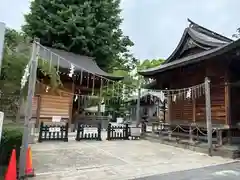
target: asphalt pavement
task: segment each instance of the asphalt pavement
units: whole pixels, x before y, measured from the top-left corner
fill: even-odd
[[[135,178],[135,180],[240,180],[240,162],[236,162],[232,163],[228,163],[228,164],[212,166],[201,168],[190,170],[175,172],[158,175],[151,176],[142,178]]]

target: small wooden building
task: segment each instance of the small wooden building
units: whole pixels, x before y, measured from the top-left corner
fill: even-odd
[[[50,68],[54,67],[58,70],[62,84],[62,86],[57,88],[52,88],[50,84],[51,78],[46,76],[38,69],[37,78],[38,80],[36,84],[35,96],[33,100],[33,104],[32,109],[33,115],[36,119],[37,125],[41,121],[51,121],[53,116],[60,116],[62,120],[72,123],[72,118],[74,111],[76,111],[77,106],[83,106],[79,100],[79,96],[80,97],[86,96],[85,100],[91,96],[99,97],[99,92],[101,87],[105,85],[106,87],[107,80],[118,81],[124,78],[122,77],[117,77],[107,73],[100,69],[98,65],[94,62],[93,58],[88,57],[75,54],[61,50],[50,48],[44,49],[40,48],[40,58],[49,62],[46,64],[46,68]],[[70,78],[69,73],[71,66],[74,66],[74,74]]]
[[[158,67],[141,71],[140,74],[147,78],[154,78],[156,83],[151,83],[151,89],[173,89],[186,88],[203,83],[206,76],[210,79],[211,108],[211,112],[213,127],[222,127],[227,129],[236,128],[240,121],[240,113],[239,109],[240,101],[240,74],[240,40],[235,41],[188,20],[190,24],[185,30],[179,43],[176,48],[163,64]],[[186,124],[197,123],[206,126],[205,101],[205,97],[204,95],[198,98],[187,100],[178,100],[174,103],[170,98],[168,103],[169,113],[168,118],[168,122],[180,124],[184,123]]]

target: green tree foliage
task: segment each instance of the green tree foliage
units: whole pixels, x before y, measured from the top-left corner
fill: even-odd
[[[24,70],[31,57],[31,45],[25,34],[18,32],[15,30],[7,28],[6,31],[5,36],[4,47],[3,58],[3,62],[1,74],[0,78],[1,82],[0,86],[2,91],[5,92],[11,93],[15,93],[20,91],[21,79],[24,73]],[[47,76],[51,76],[51,84],[53,87],[57,87],[61,82],[58,74],[57,73],[56,69],[54,68],[49,69],[49,64],[45,61],[44,61],[40,59],[39,58],[38,69]]]
[[[240,36],[240,29],[239,27],[236,31],[236,33],[232,35],[232,37],[238,39]]]
[[[3,56],[3,61],[0,78],[0,109],[7,114],[16,114],[19,107],[19,101],[20,97],[26,97],[28,84],[27,83],[21,91],[20,89],[21,85],[21,81],[26,65],[28,64],[31,57],[31,45],[25,34],[18,32],[15,30],[7,28],[5,35],[4,47]],[[43,60],[39,59],[38,69],[47,76],[51,76],[51,87],[58,87],[61,83],[59,76],[55,68],[49,69],[49,65],[47,62],[43,63]]]
[[[28,60],[29,53],[30,55],[29,48],[24,47],[20,47],[18,46],[22,43],[26,43],[27,39],[23,36],[23,34],[16,31],[12,29],[6,29],[4,45],[3,60],[2,69],[0,78],[1,82],[1,91],[4,92],[12,93],[19,92],[20,88],[21,77],[22,77],[24,69],[29,59]]]
[[[142,76],[137,73],[138,72],[142,70],[144,70],[160,66],[165,60],[160,58],[161,59],[157,59],[149,60],[148,59],[141,62],[139,61],[136,66],[137,71],[136,72],[134,76],[135,76],[135,78],[139,80],[138,82],[142,84],[149,83],[149,79],[146,79]]]
[[[149,59],[145,60],[142,62],[138,62],[137,66],[137,70],[139,71],[144,70],[155,67],[159,66],[166,60],[162,59],[158,59],[148,60]]]
[[[115,75],[124,77],[123,81],[121,83],[117,83],[114,87],[111,86],[107,88],[107,86],[104,90],[103,96],[111,102],[113,102],[108,105],[115,111],[119,111],[123,105],[124,104],[116,103],[116,101],[123,102],[127,99],[133,96],[134,92],[136,95],[138,87],[140,81],[141,84],[146,83],[150,82],[149,81],[145,79],[137,73],[139,71],[159,66],[165,61],[162,59],[155,59],[151,60],[137,61],[136,68],[133,73],[125,70],[116,70],[112,73]],[[124,97],[125,99],[122,98]]]
[[[105,88],[103,90],[103,96],[107,103],[106,104],[107,111],[109,111],[117,113],[118,115],[122,114],[123,115],[126,110],[126,105],[125,100],[129,98],[134,91],[136,90],[137,86],[136,80],[134,78],[130,73],[129,71],[123,70],[115,70],[113,73],[114,75],[119,76],[123,76],[124,78],[121,82],[117,82],[113,84],[112,83],[107,87],[106,85]]]
[[[132,64],[136,60],[128,50],[129,47],[133,46],[133,43],[128,36],[124,36],[120,26],[122,19],[120,16],[121,9],[120,8],[120,0],[106,0],[102,1],[90,0],[86,1],[82,0],[35,0],[31,2],[30,13],[25,16],[26,23],[23,27],[23,31],[30,37],[39,37],[43,45],[54,47],[62,49],[79,54],[94,57],[98,65],[105,70],[108,69],[113,68],[113,66],[124,67],[130,68]]]

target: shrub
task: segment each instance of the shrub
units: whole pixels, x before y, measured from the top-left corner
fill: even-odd
[[[0,165],[7,165],[12,152],[12,149],[16,148],[17,158],[18,158],[20,153],[20,149],[22,140],[22,129],[20,128],[15,128],[5,127],[7,128],[3,128],[2,137],[0,147],[0,159],[1,157]]]

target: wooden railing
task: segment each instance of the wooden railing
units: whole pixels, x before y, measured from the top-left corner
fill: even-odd
[[[151,127],[150,131],[153,133],[160,135],[158,136],[164,138],[165,136],[169,137],[166,139],[171,140],[176,139],[176,141],[180,141],[184,139],[190,141],[191,143],[196,142],[201,142],[199,141],[206,142],[207,140],[207,128],[206,126],[202,124],[190,123],[189,124],[171,123],[172,124],[161,122],[154,122],[150,124],[145,123],[147,124],[142,125],[143,129],[146,133],[149,133],[149,127]],[[213,125],[212,132],[213,139],[212,137],[212,139],[214,143],[218,145],[222,145],[227,139],[227,132],[229,128],[224,126],[218,125]]]

